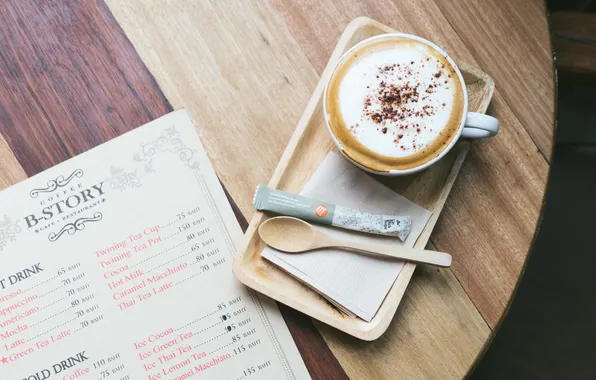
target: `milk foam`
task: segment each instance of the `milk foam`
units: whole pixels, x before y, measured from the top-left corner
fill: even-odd
[[[350,133],[362,144],[374,152],[389,157],[406,157],[422,150],[438,138],[440,134],[449,124],[454,104],[457,76],[451,67],[426,47],[418,48],[400,45],[362,53],[361,57],[348,68],[339,87],[338,98],[339,110]]]

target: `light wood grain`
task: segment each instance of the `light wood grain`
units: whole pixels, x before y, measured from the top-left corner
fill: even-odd
[[[351,379],[439,379],[446,380],[463,378],[468,371],[490,335],[490,329],[483,320],[451,271],[423,266],[418,266],[392,323],[382,337],[372,342],[364,342],[348,336],[320,323],[316,323],[320,331]],[[430,243],[426,249],[436,249]]]
[[[549,28],[544,0],[454,0],[448,1],[434,0],[445,17],[474,56],[482,69],[494,78],[497,88],[513,112],[546,158],[550,159],[553,147],[554,131],[554,85],[554,75],[553,58]]]
[[[316,293],[265,260],[260,255],[265,245],[255,232],[268,216],[258,211],[251,221],[234,261],[234,272],[238,279],[249,286],[277,300],[347,333],[364,340],[376,340],[389,326],[416,266],[413,262],[407,262],[394,283],[379,310],[370,322],[347,318],[330,305]],[[317,87],[269,183],[270,187],[298,193],[329,151],[337,151],[325,127],[322,110],[323,90],[340,56],[352,46],[366,38],[394,30],[369,18],[362,17],[354,20],[348,25],[340,38]],[[415,243],[415,248],[422,248],[427,244],[470,147],[468,142],[460,141],[452,151],[430,168],[414,175],[394,178],[379,177],[386,185],[400,193],[413,202],[431,211],[432,215]],[[469,110],[482,113],[486,111],[494,90],[494,82],[486,74],[462,62],[457,63],[465,78],[469,96]]]
[[[424,37],[444,48],[453,57],[467,62],[487,72],[495,81],[497,89],[512,106],[515,114],[546,157],[550,157],[554,130],[554,75],[547,20],[543,1],[489,0],[416,0],[404,1],[349,0],[338,3],[332,0],[308,0],[297,2],[290,0],[270,0],[285,18],[288,26],[317,70],[321,72],[325,65],[330,52],[342,29],[355,17],[368,16],[395,29]]]
[[[250,202],[254,185],[269,178],[317,80],[316,71],[308,64],[307,59],[321,72],[340,33],[352,18],[363,15],[373,16],[401,30],[415,33],[436,42],[456,58],[477,64],[475,59],[433,1],[364,2],[296,2],[297,6],[277,0],[275,6],[284,16],[287,27],[269,5],[263,2],[218,2],[214,4],[191,2],[123,2],[109,0],[109,6],[170,100],[177,107],[185,104],[199,124],[199,132],[218,172],[247,217],[253,214]],[[325,334],[332,348],[354,379],[376,373],[382,378],[395,378],[394,374],[408,374],[403,378],[440,378],[443,370],[446,378],[460,377],[471,363],[489,330],[477,327],[475,335],[464,331],[461,325],[483,326],[461,287],[450,293],[436,283],[427,280],[419,282],[436,290],[418,290],[413,282],[404,302],[411,296],[417,315],[416,320],[403,321],[398,315],[399,328],[392,325],[382,342],[360,358],[351,353],[350,342]],[[517,252],[526,252],[532,236],[524,232],[520,238],[499,240],[487,235],[476,237],[460,224],[472,224],[483,218],[498,222],[490,217],[493,210],[503,208],[513,215],[512,224],[497,223],[499,233],[512,233],[517,226],[534,226],[539,212],[535,202],[544,189],[547,166],[506,102],[498,101],[489,113],[501,118],[503,129],[511,128],[518,145],[495,138],[490,143],[522,147],[513,160],[487,155],[478,148],[477,159],[487,163],[483,170],[474,174],[474,181],[500,184],[496,192],[457,182],[453,193],[461,192],[461,198],[478,205],[472,214],[465,203],[462,212],[454,208],[452,218],[458,223],[445,227],[444,239],[451,239],[458,250],[463,246],[476,246],[481,257],[497,255],[505,262],[512,256],[511,265],[518,274],[523,261],[509,253],[511,243]],[[475,302],[494,325],[503,311],[513,287],[494,293],[490,289],[501,282],[502,272],[488,268],[488,274],[477,291],[488,293]],[[473,268],[483,267],[483,261],[473,257],[466,266],[453,269],[474,277]],[[501,183],[502,170],[492,170],[493,159],[506,163],[507,179]],[[427,321],[416,328],[403,328],[415,324],[417,319]],[[469,261],[463,254],[455,258],[455,263]],[[446,282],[453,286],[457,285],[457,279],[452,275]],[[516,283],[516,275],[506,279],[507,284]],[[511,126],[502,123],[506,119],[516,120]],[[467,161],[462,174],[473,164]],[[393,353],[391,357],[382,355],[383,350]],[[412,339],[412,331],[420,334],[416,340]],[[526,205],[525,191],[532,200]],[[445,317],[452,322],[440,326]],[[231,132],[223,139],[221,130]],[[528,181],[523,176],[529,172],[532,176]],[[495,100],[502,99],[497,89]],[[230,134],[237,142],[226,140]],[[520,216],[514,215],[521,210],[527,210]],[[442,240],[436,241],[443,251]],[[498,60],[487,65],[499,65]],[[445,224],[440,219],[437,228]]]
[[[529,134],[503,97],[498,84],[488,113],[498,118],[502,124],[498,137],[475,144],[447,203],[443,217],[438,221],[437,232],[431,239],[441,251],[449,252],[455,257],[452,269],[490,326],[494,327],[503,313],[517,281],[532,241],[540,210],[548,172],[548,164]],[[393,2],[361,1],[344,1],[339,7],[331,0],[293,2],[288,0],[271,0],[283,16],[288,26],[320,73],[335,41],[352,18],[363,15],[370,16],[400,31],[419,35],[435,42],[455,58],[475,65],[479,64],[437,4],[431,0],[418,0]],[[495,60],[479,67],[500,65],[501,60]],[[552,86],[540,90],[554,96]],[[552,119],[544,128],[554,129]],[[549,108],[548,103],[538,106]]]
[[[520,123],[511,111],[507,112],[507,105],[502,97],[494,96],[490,109],[500,109],[501,128],[497,145],[487,141],[478,142],[471,151],[463,166],[440,220],[431,239],[440,250],[452,253],[454,259],[453,272],[491,327],[496,326],[504,311],[525,263],[536,229],[548,172],[548,167],[540,153],[532,145],[531,139],[524,133]]]
[[[126,1],[108,0],[107,3],[174,108],[186,107],[198,127],[198,132],[217,173],[245,216],[249,219],[255,211],[250,201],[256,185],[268,181],[315,86],[318,76],[297,44],[286,30],[282,19],[268,3],[263,1],[243,2],[219,1]]]
[[[0,190],[4,189],[21,181],[25,180],[27,176],[21,165],[20,165],[12,151],[6,142],[3,136],[0,135]]]

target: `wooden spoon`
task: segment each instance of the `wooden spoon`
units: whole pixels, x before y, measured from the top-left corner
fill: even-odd
[[[444,267],[451,267],[452,258],[449,254],[435,251],[401,247],[393,245],[375,244],[353,241],[343,241],[330,236],[307,222],[293,217],[280,216],[271,218],[262,223],[259,228],[259,233],[264,242],[274,248],[287,253],[297,253],[325,247],[340,247],[368,253],[374,253],[419,263],[424,263]]]

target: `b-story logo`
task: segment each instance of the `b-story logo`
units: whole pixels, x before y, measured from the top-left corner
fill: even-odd
[[[48,235],[49,240],[53,242],[66,233],[71,235],[85,228],[85,223],[97,221],[102,219],[102,214],[94,211],[105,201],[105,180],[87,186],[81,181],[75,179],[84,177],[82,169],[76,169],[68,177],[60,176],[47,182],[47,186],[30,190],[30,197],[38,200],[41,208],[23,217],[27,229],[38,233],[48,230],[55,230]],[[61,222],[70,222],[65,225]]]

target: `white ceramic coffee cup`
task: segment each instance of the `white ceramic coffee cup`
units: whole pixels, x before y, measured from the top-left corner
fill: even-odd
[[[394,37],[402,39],[411,39],[420,42],[429,46],[444,56],[454,69],[461,84],[463,95],[463,117],[455,136],[447,146],[436,157],[425,163],[415,167],[401,170],[395,170],[379,172],[365,166],[354,160],[345,154],[344,149],[340,142],[333,132],[330,123],[330,119],[327,109],[327,95],[329,88],[329,82],[325,89],[323,105],[325,121],[329,132],[336,146],[345,157],[357,166],[371,173],[389,176],[396,176],[410,174],[420,171],[434,164],[448,153],[460,138],[466,138],[473,139],[491,137],[497,134],[499,129],[499,123],[496,118],[484,114],[473,112],[468,112],[468,97],[466,85],[462,75],[459,69],[453,60],[440,48],[431,42],[420,37],[412,35],[399,33],[391,33],[376,36],[366,39],[355,45],[350,49],[340,58],[333,71],[330,77],[331,78],[341,63],[358,51],[362,46],[381,39],[389,39]]]

